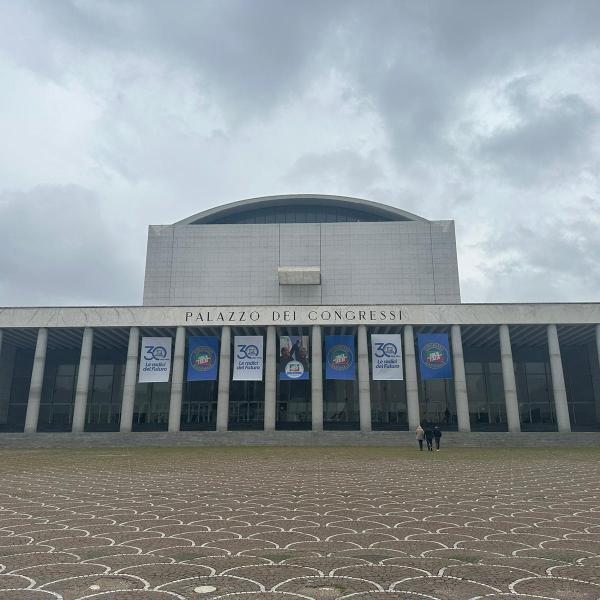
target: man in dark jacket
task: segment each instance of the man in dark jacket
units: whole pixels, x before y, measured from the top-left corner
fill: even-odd
[[[427,445],[428,452],[429,451],[433,451],[433,443],[434,433],[430,425],[425,425],[425,438]]]
[[[438,452],[440,448],[440,439],[442,435],[442,433],[438,426],[435,426],[433,430],[433,435],[435,439],[436,449]]]

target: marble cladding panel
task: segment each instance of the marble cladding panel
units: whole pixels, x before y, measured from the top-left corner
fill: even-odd
[[[460,297],[453,222],[384,222],[380,223],[338,223],[304,224],[160,226],[150,228],[144,296],[144,305],[311,304],[362,304],[459,302]],[[277,270],[279,266],[319,266],[321,270],[321,284],[287,289],[280,285]]]

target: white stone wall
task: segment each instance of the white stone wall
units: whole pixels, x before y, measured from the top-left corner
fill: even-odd
[[[460,299],[454,225],[452,221],[424,222],[409,222],[235,225],[151,226],[149,230],[144,298],[144,305],[208,305],[373,304],[409,303],[414,304],[459,303]],[[279,286],[277,271],[278,266],[318,266],[321,270],[321,284],[308,286]]]

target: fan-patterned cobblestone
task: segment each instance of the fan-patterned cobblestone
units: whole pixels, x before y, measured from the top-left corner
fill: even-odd
[[[600,600],[600,451],[596,449],[494,450],[453,449],[431,454],[400,448],[183,448],[153,449],[0,451],[0,599],[5,600],[156,600],[204,598],[208,600],[498,600],[503,599]]]

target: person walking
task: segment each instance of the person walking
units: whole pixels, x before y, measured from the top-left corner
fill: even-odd
[[[418,442],[420,451],[424,450],[423,449],[423,442],[425,434],[424,430],[421,426],[420,424],[419,424],[416,430],[416,438]]]
[[[436,449],[439,453],[440,447],[440,440],[442,436],[442,432],[438,426],[435,426],[433,430],[433,435],[435,439]]]
[[[433,438],[434,436],[433,431],[429,425],[426,425],[424,429],[424,434],[427,445],[428,452],[429,451],[433,451]]]

